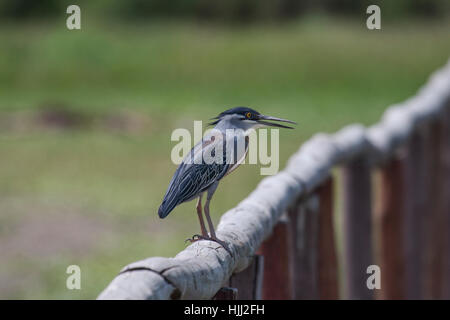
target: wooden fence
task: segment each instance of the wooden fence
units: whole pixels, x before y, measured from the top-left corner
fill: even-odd
[[[433,74],[426,85],[413,97],[403,103],[389,107],[378,123],[368,128],[358,125],[351,125],[331,135],[321,133],[310,138],[290,159],[286,168],[276,175],[263,179],[254,191],[236,207],[223,214],[217,229],[218,237],[228,242],[232,255],[215,242],[201,241],[192,244],[173,258],[152,257],[126,266],[100,295],[99,299],[370,299],[450,299],[450,63]],[[367,284],[367,267],[378,264],[381,271],[381,289],[369,290]],[[336,203],[342,204],[340,220],[335,218]],[[340,169],[339,176],[330,172],[335,168]],[[338,242],[336,233],[342,236]]]

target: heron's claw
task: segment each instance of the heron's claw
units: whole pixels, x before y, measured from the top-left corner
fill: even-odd
[[[233,257],[233,255],[227,243],[217,238],[210,238],[207,240],[213,241],[221,245],[230,255],[231,256]]]
[[[205,237],[202,236],[198,234],[194,234],[192,237],[185,240],[185,244],[187,242],[193,243],[199,240],[201,240],[205,238]]]
[[[233,255],[227,243],[215,237],[215,238],[209,236],[205,236],[197,234],[196,234],[192,236],[192,238],[185,239],[185,243],[189,241],[191,243],[193,243],[200,240],[206,240],[213,241],[219,244],[232,256],[234,256]]]

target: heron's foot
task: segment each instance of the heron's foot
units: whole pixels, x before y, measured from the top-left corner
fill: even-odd
[[[227,243],[221,240],[216,237],[209,237],[209,239],[207,240],[213,241],[219,244],[232,256],[233,256],[233,255]]]
[[[194,234],[192,237],[185,240],[185,244],[187,242],[193,243],[197,241],[206,239],[209,238],[198,234]]]
[[[205,236],[197,234],[196,234],[189,238],[184,241],[187,242],[193,243],[200,240],[206,240],[215,242],[219,244],[232,256],[234,256],[233,255],[227,243],[217,238],[218,237]]]

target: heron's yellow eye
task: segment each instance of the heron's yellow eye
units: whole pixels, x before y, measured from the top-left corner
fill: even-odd
[[[246,118],[250,119],[251,117],[251,113],[249,112],[246,113]]]

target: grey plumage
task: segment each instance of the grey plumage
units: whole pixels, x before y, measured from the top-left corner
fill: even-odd
[[[218,164],[216,163],[206,164],[203,159],[201,164],[183,162],[177,169],[170,183],[158,212],[160,218],[165,218],[177,205],[195,198],[208,189],[215,181],[219,181],[226,173],[230,165],[226,163]]]

